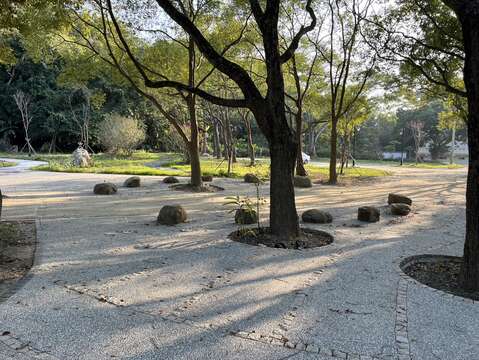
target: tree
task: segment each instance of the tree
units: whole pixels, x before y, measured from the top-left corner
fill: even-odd
[[[122,35],[121,25],[116,21],[115,10],[110,1],[97,0],[101,14],[103,31],[112,24],[115,36],[103,36],[107,47],[116,39],[121,43],[121,53],[130,59],[140,75],[146,88],[153,89],[168,88],[198,96],[218,105],[230,107],[247,108],[252,112],[262,132],[268,140],[271,159],[271,171],[270,194],[271,198],[270,223],[272,235],[286,245],[294,243],[299,235],[299,223],[295,205],[293,174],[298,147],[296,138],[287,121],[285,109],[284,80],[282,66],[291,59],[299,45],[301,38],[316,26],[316,16],[309,0],[305,4],[304,10],[308,15],[311,21],[299,27],[287,49],[281,53],[279,45],[280,36],[278,27],[281,6],[279,0],[267,0],[263,6],[256,0],[249,0],[249,11],[244,12],[238,11],[238,15],[248,24],[251,12],[262,41],[263,64],[266,70],[266,90],[264,95],[246,69],[226,56],[226,52],[240,40],[241,35],[222,50],[218,50],[193,21],[180,10],[181,5],[168,0],[157,0],[156,2],[166,15],[182,28],[202,55],[212,66],[214,70],[222,73],[236,85],[242,94],[242,98],[226,98],[204,91],[198,83],[194,86],[189,83],[165,79],[146,69],[139,60],[139,52],[129,46],[128,39]]]
[[[371,110],[366,97],[362,96],[354,104],[344,115],[339,122],[338,127],[338,133],[341,138],[341,146],[340,169],[340,174],[344,174],[344,166],[348,167],[349,159],[355,154],[351,154],[351,143],[356,134],[357,129],[367,120]]]
[[[421,147],[423,143],[424,131],[424,123],[420,121],[416,120],[413,120],[408,123],[408,127],[409,127],[413,136],[415,151],[415,161],[417,165],[420,160],[421,160],[419,152],[420,148]]]
[[[26,144],[28,150],[29,156],[36,153],[34,149],[31,144],[30,139],[29,131],[32,120],[31,113],[30,115],[31,98],[28,94],[22,93],[24,91],[18,90],[13,97],[18,108],[21,114],[22,121],[25,134],[25,138]]]
[[[131,155],[134,150],[145,140],[145,131],[142,124],[137,119],[121,116],[117,114],[109,114],[100,125],[100,129],[99,138],[100,142],[106,149],[110,153],[117,155]]]
[[[239,109],[239,111],[238,112],[241,118],[246,129],[247,135],[247,139],[248,153],[250,158],[250,162],[249,166],[254,166],[255,164],[255,150],[253,140],[253,135],[250,117],[251,113],[249,110],[245,109]]]
[[[327,42],[316,46],[326,64],[326,70],[328,74],[329,92],[329,106],[331,122],[330,151],[329,184],[337,184],[337,158],[338,136],[338,122],[351,108],[365,90],[367,82],[373,73],[376,60],[374,56],[366,61],[358,59],[358,50],[360,49],[361,27],[368,17],[371,4],[371,0],[364,2],[354,0],[351,2],[339,0],[328,0],[329,20],[327,28]],[[346,93],[354,88],[354,92],[346,102]]]
[[[315,83],[314,90],[318,90],[323,85],[320,80],[321,71],[318,65],[319,53],[317,45],[320,34],[321,27],[317,26],[313,35],[313,40],[308,37],[307,41],[303,41],[301,51],[297,51],[292,57],[290,62],[286,64],[287,73],[293,80],[286,79],[286,96],[292,102],[291,111],[295,126],[296,139],[298,146],[296,164],[296,174],[299,176],[308,176],[304,166],[303,155],[303,120],[307,98],[309,94],[313,89],[312,83]],[[284,10],[288,20],[285,27],[289,36],[283,39],[286,48],[294,34],[295,25],[301,20],[299,19],[300,13],[296,8],[295,3],[292,3],[290,8]]]
[[[468,119],[467,123],[468,131],[469,163],[466,197],[466,237],[461,275],[464,288],[475,291],[479,291],[479,0],[443,0],[443,2],[453,10],[456,15],[461,27],[464,47],[464,80],[468,103]]]
[[[438,130],[450,130],[451,134],[450,151],[450,164],[454,164],[454,154],[456,143],[456,133],[458,129],[462,129],[467,122],[467,112],[465,109],[463,102],[463,98],[451,93],[443,103],[445,108],[439,115]]]

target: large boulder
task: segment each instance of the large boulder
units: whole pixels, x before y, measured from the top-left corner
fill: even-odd
[[[157,218],[157,223],[165,225],[174,225],[185,222],[187,218],[186,212],[182,206],[178,205],[164,205],[160,210],[159,214]]]
[[[80,167],[89,167],[91,164],[91,158],[87,150],[82,147],[78,147],[72,154],[72,162],[73,166]]]
[[[412,199],[411,199],[408,197],[403,195],[392,193],[391,192],[388,196],[388,204],[390,205],[395,203],[399,203],[403,204],[412,205]]]
[[[249,183],[260,183],[260,179],[254,174],[248,173],[244,175],[244,182]]]
[[[395,203],[391,204],[391,212],[393,215],[404,216],[408,215],[411,211],[411,207],[409,205],[402,203]]]
[[[127,187],[131,187],[129,188],[136,187],[140,187],[141,180],[140,177],[136,176],[132,176],[134,177],[127,178],[124,182],[124,186]]]
[[[205,182],[212,182],[213,180],[213,176],[209,175],[203,175],[202,177],[202,181]]]
[[[306,176],[295,176],[294,179],[294,186],[300,188],[310,188],[313,186],[312,182],[310,178]]]
[[[327,223],[331,223],[333,219],[332,215],[328,212],[317,209],[311,209],[306,211],[302,214],[302,218],[303,222],[312,223],[317,223],[322,224]]]
[[[358,219],[359,221],[370,222],[378,222],[380,219],[380,211],[378,208],[371,206],[366,206],[358,208]]]
[[[245,225],[257,223],[258,219],[258,217],[256,211],[252,209],[246,209],[238,209],[235,214],[235,222],[238,224]]]
[[[100,195],[111,195],[117,193],[117,187],[116,185],[112,183],[104,182],[105,183],[100,183],[95,185],[94,188],[94,193]]]
[[[163,183],[168,184],[172,184],[179,183],[179,181],[176,177],[172,176],[168,176],[163,179]]]

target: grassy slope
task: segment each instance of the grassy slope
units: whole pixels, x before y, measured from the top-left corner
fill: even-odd
[[[190,166],[180,163],[180,155],[169,153],[157,153],[137,152],[127,158],[117,158],[102,154],[93,155],[94,165],[88,168],[79,168],[70,166],[71,156],[68,154],[42,154],[29,158],[33,160],[38,160],[47,161],[48,165],[37,166],[33,170],[47,171],[89,173],[128,174],[136,175],[185,176],[189,176],[190,172]],[[232,177],[239,178],[243,177],[247,173],[254,173],[264,178],[269,177],[269,161],[265,160],[260,160],[257,165],[249,168],[247,160],[239,160],[237,164],[233,164]],[[202,171],[204,175],[221,176],[226,176],[227,170],[227,162],[220,160],[209,158],[202,158]],[[360,168],[346,170],[345,178],[366,176],[368,177],[389,175],[386,171],[376,169]],[[327,178],[328,169],[324,167],[320,167],[312,165],[305,166],[312,178]],[[147,164],[153,164],[161,164],[162,168],[153,168]],[[21,158],[26,156],[17,154],[16,157]]]
[[[9,167],[14,166],[18,163],[12,162],[0,161],[0,168],[3,167]]]

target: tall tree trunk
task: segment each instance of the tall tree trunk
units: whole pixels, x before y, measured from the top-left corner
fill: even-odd
[[[296,124],[296,139],[298,146],[297,150],[296,163],[296,175],[301,176],[307,176],[307,174],[306,170],[304,166],[304,163],[302,155],[302,145],[303,141],[302,130],[302,110],[301,106],[298,106],[297,112],[295,116]]]
[[[469,168],[467,181],[466,202],[466,236],[464,250],[464,259],[462,271],[462,276],[463,287],[470,290],[479,291],[479,0],[469,1],[468,5],[462,5],[467,9],[460,18],[462,26],[465,49],[465,58],[464,79],[467,91],[468,105],[468,137],[469,159]]]
[[[311,156],[315,156],[316,154],[315,134],[315,131],[313,126],[311,125],[309,130],[308,133],[308,152]]]
[[[248,120],[248,115],[247,113],[244,121],[246,121],[245,122],[247,133],[248,153],[250,158],[250,162],[249,166],[254,166],[255,164],[255,152],[254,148],[252,132],[251,123],[249,119]]]
[[[340,163],[340,174],[343,175],[344,173],[344,168],[346,160],[346,145],[345,138],[343,137],[341,142],[341,146]]]
[[[234,143],[233,138],[230,119],[229,114],[229,110],[227,107],[225,110],[225,116],[224,121],[226,142],[227,146],[226,145],[227,151],[228,157],[227,157],[229,162],[235,163],[237,162],[236,157],[236,151]]]
[[[208,144],[208,131],[205,129],[203,132],[203,134],[201,142],[201,152],[202,154],[206,154],[209,153]]]
[[[450,159],[450,163],[451,165],[454,164],[454,157],[455,145],[456,131],[456,127],[454,126],[451,132],[451,142]]]
[[[268,87],[266,99],[262,105],[266,108],[258,111],[264,114],[269,125],[264,132],[268,139],[271,163],[270,195],[271,199],[270,212],[270,226],[272,234],[282,242],[291,246],[300,234],[299,221],[295,204],[295,196],[293,182],[293,178],[297,152],[297,146],[294,135],[288,125],[286,115],[285,92],[281,58],[279,52],[278,17],[276,12],[272,17],[266,17],[262,26],[264,51],[265,55],[267,72],[266,82]],[[279,11],[279,5],[276,10]]]
[[[213,138],[214,156],[218,159],[222,158],[221,157],[220,139],[219,132],[219,126],[218,121],[215,120],[214,122],[213,133]]]
[[[199,132],[197,120],[196,115],[196,103],[195,99],[193,95],[188,95],[186,99],[189,115],[191,135],[190,141],[187,147],[191,168],[191,174],[190,181],[192,186],[199,187],[202,185],[201,168],[200,162],[199,145]]]
[[[336,170],[337,162],[337,140],[338,136],[337,129],[337,119],[332,118],[332,123],[331,129],[330,150],[330,154],[329,177],[329,184],[333,185],[337,184],[337,168]]]
[[[291,244],[299,234],[299,222],[295,204],[295,199],[293,181],[293,177],[296,160],[297,145],[289,139],[272,139],[270,146],[271,168],[270,197],[271,195],[270,220],[271,232],[278,237],[284,242]]]
[[[191,174],[190,181],[192,186],[201,187],[202,183],[199,147],[199,130],[196,111],[196,97],[192,94],[188,94],[185,99],[187,104],[190,126],[191,138],[188,147],[191,169]],[[189,60],[189,77],[188,82],[190,86],[194,87],[195,85],[196,56],[195,51],[195,44],[192,38],[190,36],[188,50]]]

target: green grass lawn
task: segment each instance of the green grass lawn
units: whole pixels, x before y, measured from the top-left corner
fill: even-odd
[[[181,176],[190,176],[190,166],[181,162],[181,155],[170,153],[151,153],[139,151],[128,157],[115,157],[105,154],[96,154],[92,156],[94,164],[87,168],[80,168],[71,166],[71,154],[40,154],[30,157],[24,154],[15,154],[14,157],[48,162],[48,164],[35,167],[32,170],[62,172],[85,173],[123,174],[138,175]],[[269,159],[259,159],[256,166],[249,167],[249,160],[240,159],[233,165],[231,177],[236,178],[241,178],[247,173],[253,173],[264,179],[269,178]],[[227,162],[210,158],[202,158],[202,174],[218,177],[227,177]],[[384,170],[365,168],[345,169],[345,174],[342,178],[376,177],[390,175]],[[328,168],[311,165],[306,165],[306,169],[313,179],[328,179]],[[155,164],[161,164],[162,168],[154,168]],[[0,154],[5,157],[13,157],[9,154]]]
[[[0,168],[3,167],[9,167],[17,165],[18,164],[14,162],[0,161]]]
[[[424,163],[417,163],[419,164],[411,163],[405,163],[403,166],[414,168],[433,169],[452,169],[463,168],[464,166],[465,165],[455,164],[446,164],[438,163],[426,162]]]
[[[264,179],[269,178],[269,161],[260,159],[254,167],[249,166],[249,160],[240,160],[235,164],[233,164],[232,173],[232,177],[241,178],[247,173],[253,173]],[[227,162],[214,159],[202,159],[202,171],[204,175],[221,176],[227,176]],[[344,177],[373,177],[391,175],[386,171],[378,169],[364,168],[346,168]],[[313,178],[320,178],[327,179],[329,171],[327,167],[321,167],[313,165],[305,165],[306,169],[309,175]],[[170,163],[168,167],[182,170],[184,173],[189,174],[189,165],[182,165]]]
[[[180,156],[172,153],[150,153],[141,151],[135,153],[128,157],[116,157],[106,154],[96,154],[92,155],[93,163],[92,167],[83,168],[71,166],[71,154],[58,154],[52,155],[44,154],[33,157],[34,160],[47,161],[48,165],[41,165],[33,168],[33,170],[44,171],[66,172],[77,173],[94,173],[117,174],[146,175],[171,175],[184,176],[183,172],[178,170],[158,169],[145,164],[163,163],[181,160]]]

